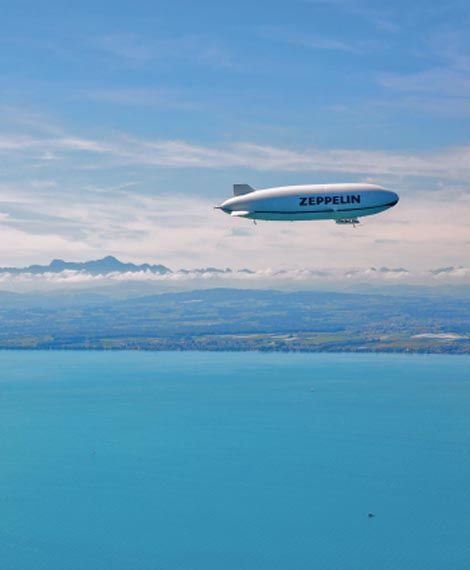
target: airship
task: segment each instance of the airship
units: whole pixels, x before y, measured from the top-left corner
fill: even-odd
[[[341,183],[339,184],[319,184],[273,187],[264,189],[255,189],[247,184],[233,184],[233,196],[215,208],[232,216],[256,220],[292,221],[309,220],[323,220],[330,219],[334,220],[339,224],[359,224],[359,218],[380,213],[396,205],[400,197],[394,192],[375,184],[359,183]]]

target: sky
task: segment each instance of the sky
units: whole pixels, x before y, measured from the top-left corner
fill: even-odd
[[[77,261],[113,255],[127,261],[163,263],[175,269],[215,266],[261,270],[388,267],[420,272],[452,265],[458,274],[470,276],[470,6],[467,0],[425,1],[314,0],[213,2],[93,0],[28,2],[3,2],[0,32],[0,266],[21,266],[60,258]],[[233,183],[247,183],[255,187],[345,181],[377,182],[399,193],[401,200],[393,210],[365,219],[361,228],[341,227],[332,222],[258,223],[232,218],[212,209],[230,195]]]

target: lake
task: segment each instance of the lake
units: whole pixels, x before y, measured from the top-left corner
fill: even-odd
[[[470,357],[431,355],[210,353],[4,351],[0,353],[0,563],[2,570],[102,570],[261,570],[444,569],[470,569]]]

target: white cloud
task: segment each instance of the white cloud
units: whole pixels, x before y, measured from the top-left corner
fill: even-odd
[[[113,272],[105,274],[91,274],[85,271],[66,270],[59,272],[48,272],[40,274],[28,273],[0,273],[0,286],[3,290],[22,291],[47,290],[58,288],[84,288],[117,285],[155,285],[156,290],[170,290],[193,289],[213,287],[236,287],[259,288],[273,287],[280,289],[339,289],[360,291],[361,284],[375,287],[408,285],[423,286],[463,285],[470,286],[470,267],[461,267],[437,274],[433,271],[409,271],[402,268],[373,268],[330,268],[323,270],[305,268],[281,270],[270,268],[259,269],[254,271],[236,270],[200,270],[178,271],[165,274],[153,273],[149,271],[131,272]]]
[[[266,27],[262,27],[257,30],[261,36],[270,40],[283,42],[291,45],[303,47],[314,50],[338,51],[353,54],[360,54],[364,53],[365,44],[355,44],[347,42],[341,39],[313,34],[304,34],[298,31],[292,31],[286,28]]]
[[[178,94],[169,90],[152,88],[110,88],[108,89],[95,89],[82,92],[82,97],[89,100],[128,106],[151,107],[184,110],[193,110],[199,107],[194,103],[183,100]]]
[[[224,45],[208,37],[196,34],[192,34],[177,36],[145,38],[132,34],[110,34],[90,39],[90,44],[101,52],[135,65],[145,65],[156,60],[183,60],[211,67],[230,67],[234,64]]]
[[[468,99],[470,96],[470,81],[467,70],[457,70],[446,68],[434,68],[423,71],[410,74],[391,74],[393,73],[382,74],[379,78],[379,83],[384,87],[397,91],[404,92],[434,94],[455,97],[462,99]]]
[[[392,19],[390,12],[391,5],[383,3],[375,3],[375,5],[367,1],[353,0],[304,0],[308,3],[314,5],[323,5],[335,9],[340,9],[354,16],[357,16],[369,22],[375,27],[380,30],[395,33],[399,31],[399,27],[396,22]]]
[[[470,56],[468,46],[468,34],[462,35],[459,30],[438,29],[424,41],[424,52],[427,56],[422,59],[424,68],[410,73],[381,73],[377,79],[378,83],[387,90],[394,93],[395,97],[400,96],[402,105],[408,106],[438,114],[457,115],[468,115],[470,103],[470,81],[468,72],[470,68]]]
[[[260,171],[328,173],[377,176],[410,177],[437,177],[448,180],[461,180],[470,176],[470,145],[461,146],[430,151],[409,153],[383,150],[357,149],[308,149],[300,150],[243,142],[213,145],[202,145],[179,140],[158,140],[144,139],[122,134],[106,139],[97,140],[68,135],[53,137],[13,135],[0,135],[0,153],[21,160],[26,167],[29,161],[48,160],[52,157],[67,161],[72,169],[89,168],[109,168],[113,165],[182,168],[220,169],[231,168],[244,168]],[[93,163],[88,161],[93,156]]]

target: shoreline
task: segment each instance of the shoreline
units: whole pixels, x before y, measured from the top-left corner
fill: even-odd
[[[368,349],[358,350],[341,348],[321,349],[294,349],[272,348],[240,348],[235,347],[213,348],[192,347],[184,348],[171,348],[167,347],[155,348],[136,346],[122,346],[118,347],[102,346],[65,346],[61,345],[47,346],[0,346],[0,352],[77,352],[144,352],[148,353],[169,352],[222,353],[240,353],[303,354],[336,354],[361,355],[365,354],[390,355],[437,355],[460,356],[470,356],[470,347],[465,347],[465,350],[455,350],[421,349]]]

